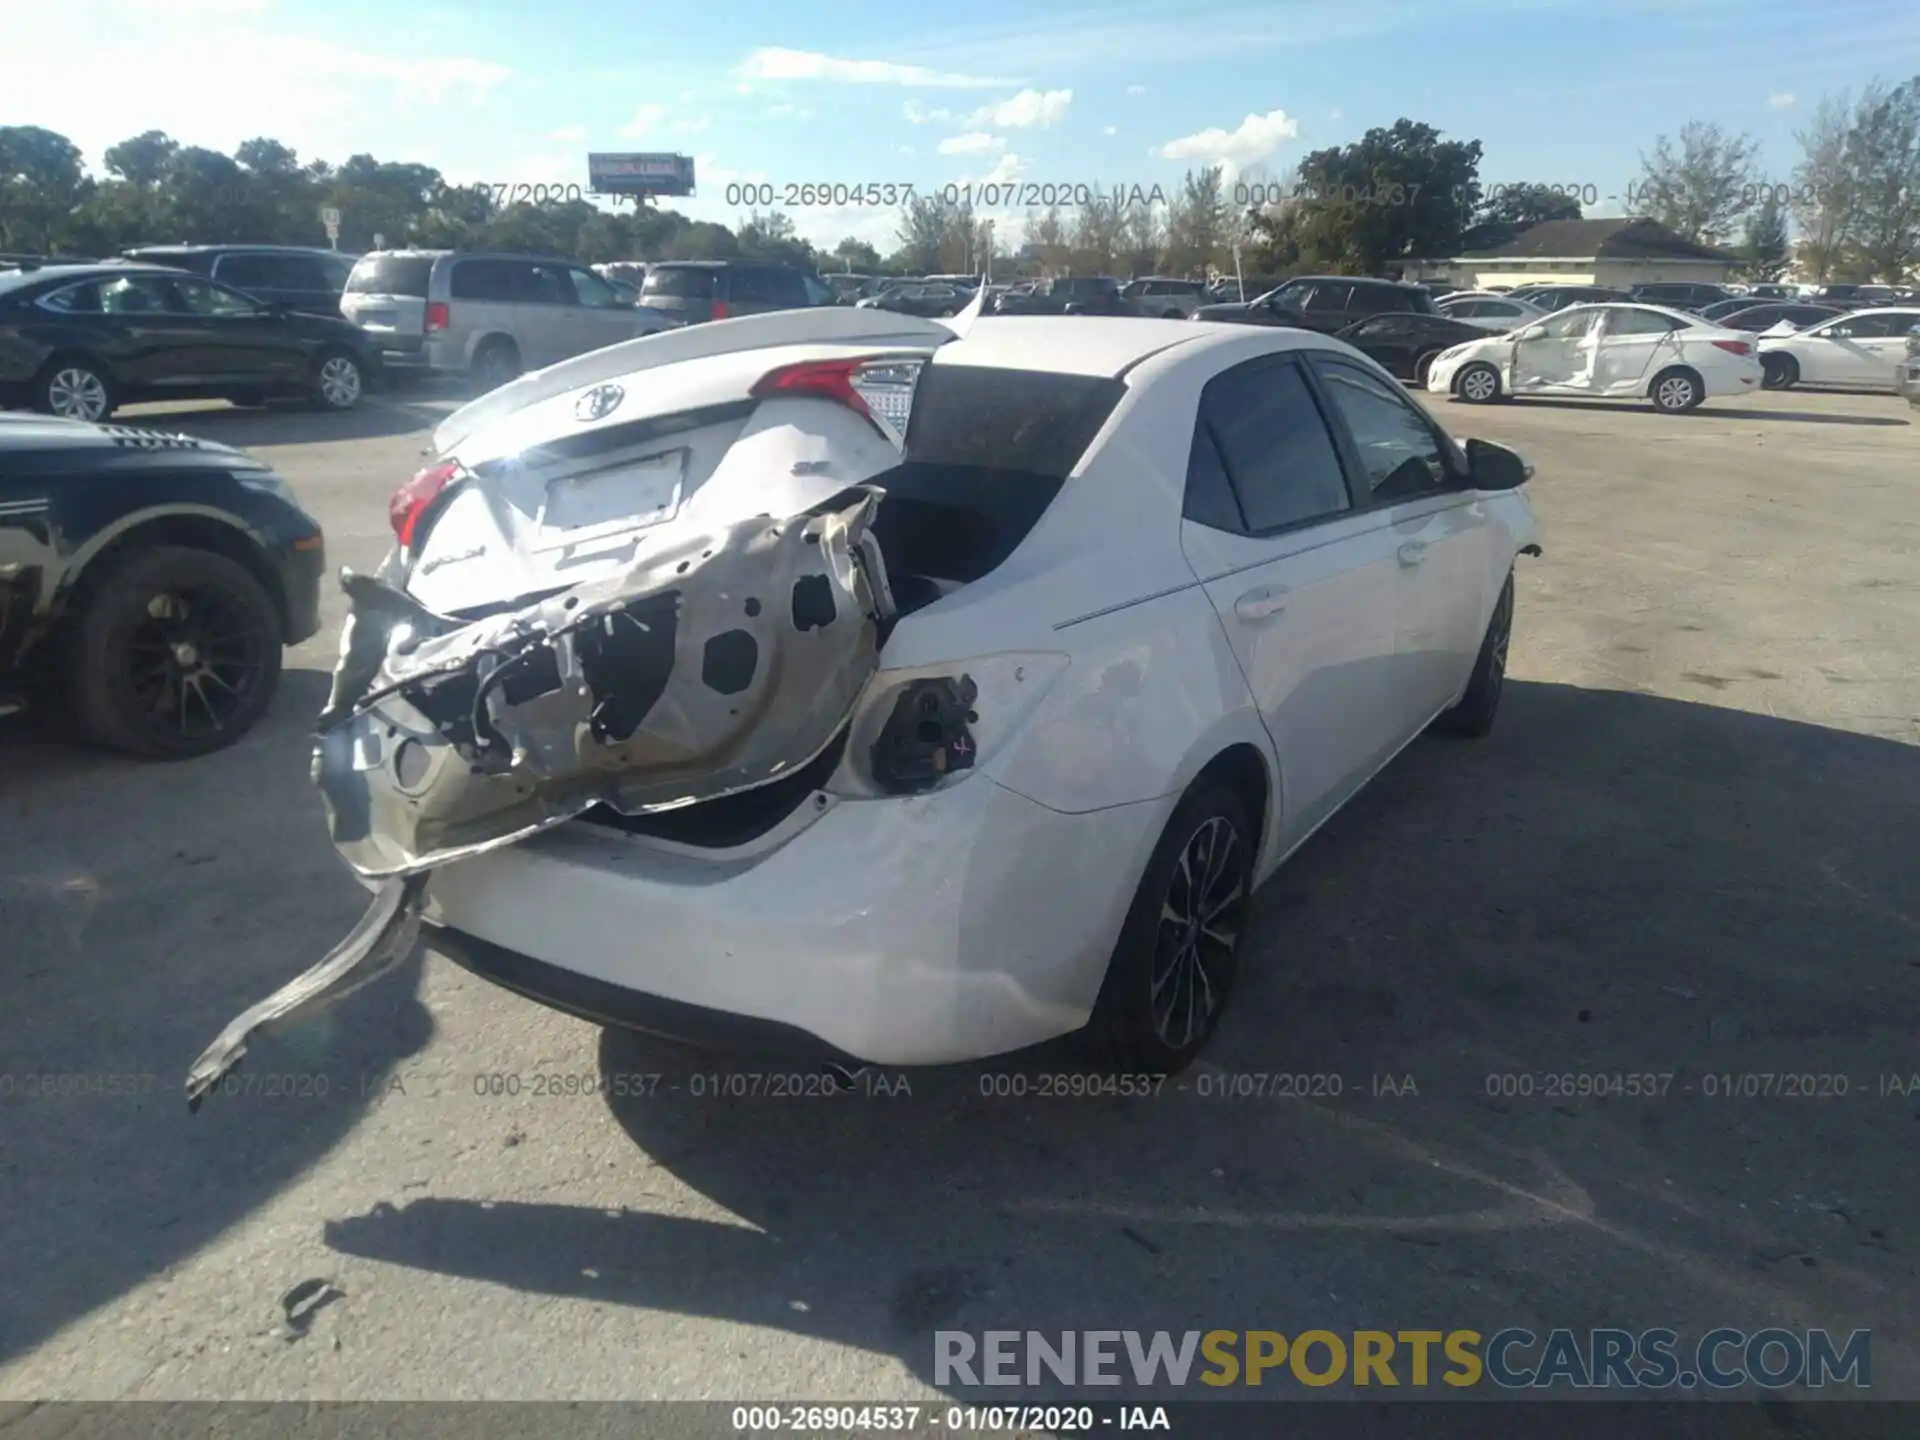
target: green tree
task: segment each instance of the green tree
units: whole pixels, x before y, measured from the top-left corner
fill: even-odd
[[[1460,240],[1461,251],[1489,249],[1505,244],[1535,225],[1551,221],[1582,219],[1582,208],[1578,199],[1541,183],[1498,186],[1491,195],[1485,195],[1473,214],[1472,222]]]
[[[1786,210],[1776,189],[1770,189],[1761,202],[1747,217],[1743,242],[1740,248],[1742,267],[1754,280],[1768,282],[1777,280],[1789,268],[1791,253]]]
[[[1793,214],[1801,234],[1800,256],[1806,275],[1820,282],[1842,279],[1849,239],[1855,228],[1856,181],[1847,153],[1854,112],[1850,98],[1843,93],[1823,99],[1807,126],[1795,133],[1802,155],[1792,175]]]
[[[1435,127],[1403,117],[1390,127],[1370,129],[1357,143],[1312,152],[1300,162],[1301,216],[1289,226],[1301,252],[1361,273],[1378,273],[1392,261],[1454,254],[1480,199],[1478,168],[1482,155],[1481,141],[1446,141]]]
[[[1920,76],[1890,90],[1876,81],[1864,94],[1847,137],[1844,154],[1853,198],[1849,239],[1864,275],[1895,285],[1906,282],[1908,269],[1920,258]]]
[[[1182,275],[1217,266],[1227,254],[1229,238],[1229,207],[1224,188],[1222,166],[1186,171],[1180,192],[1172,202],[1167,223],[1167,268]]]
[[[150,189],[158,186],[180,145],[163,131],[149,130],[109,148],[104,153],[104,162],[110,174],[135,186]]]
[[[833,255],[846,272],[866,274],[874,274],[881,269],[881,258],[876,248],[870,244],[853,237],[847,237],[834,246]]]
[[[0,241],[9,249],[51,252],[61,248],[71,230],[74,212],[88,194],[80,150],[66,137],[37,126],[0,126]]]
[[[1653,219],[1693,242],[1717,246],[1733,234],[1743,216],[1755,205],[1760,189],[1756,168],[1757,142],[1747,135],[1730,133],[1714,122],[1690,121],[1680,129],[1677,147],[1671,136],[1658,136],[1652,155],[1642,155],[1642,176],[1637,186],[1629,187],[1628,208]]]

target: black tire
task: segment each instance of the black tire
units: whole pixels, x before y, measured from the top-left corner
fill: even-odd
[[[1245,801],[1220,780],[1197,782],[1178,805],[1151,857],[1124,922],[1090,1020],[1080,1036],[1084,1052],[1102,1070],[1177,1074],[1195,1059],[1213,1033],[1230,997],[1248,905],[1253,861],[1258,842]],[[1186,911],[1212,915],[1213,924],[1196,929]],[[1219,854],[1222,869],[1201,875],[1209,854]]]
[[[1433,362],[1441,352],[1433,351],[1420,356],[1416,360],[1412,369],[1413,383],[1416,388],[1425,390],[1428,382],[1430,370]]]
[[[1800,370],[1796,358],[1787,354],[1769,354],[1762,357],[1763,373],[1763,389],[1782,390],[1790,389],[1800,381]]]
[[[1469,738],[1484,738],[1492,731],[1503,691],[1514,606],[1514,580],[1510,572],[1495,606],[1468,685],[1460,701],[1437,718],[1433,728],[1440,733]]]
[[[1698,373],[1688,368],[1676,367],[1658,373],[1648,388],[1648,396],[1657,412],[1665,414],[1685,414],[1700,407],[1706,396],[1705,385]]]
[[[109,418],[119,403],[117,385],[105,367],[84,356],[65,355],[55,357],[44,366],[35,381],[32,404],[39,413],[93,421],[103,421]],[[92,403],[81,405],[73,398],[79,395],[94,397]]]
[[[341,413],[353,410],[358,406],[366,391],[367,376],[364,364],[360,358],[344,348],[327,349],[316,357],[309,380],[311,402],[320,409]]]
[[[1502,386],[1498,368],[1484,361],[1476,361],[1465,366],[1456,374],[1451,388],[1453,397],[1466,403],[1481,404],[1496,401],[1502,397]]]
[[[152,759],[182,759],[210,753],[239,740],[267,708],[281,673],[283,628],[278,609],[260,581],[240,563],[218,553],[186,547],[154,546],[107,560],[108,570],[84,579],[66,654],[69,702],[82,733],[94,743]]]
[[[471,377],[475,390],[480,393],[486,393],[512,381],[521,374],[521,360],[517,347],[512,340],[502,336],[493,336],[482,342],[474,356],[471,369]]]

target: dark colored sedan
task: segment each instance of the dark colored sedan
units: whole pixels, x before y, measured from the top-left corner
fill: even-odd
[[[926,318],[941,318],[955,315],[973,300],[972,294],[952,285],[930,283],[910,284],[891,287],[873,296],[856,301],[855,306],[862,309],[879,309]]]
[[[1424,388],[1430,363],[1441,352],[1459,344],[1489,338],[1487,329],[1444,316],[1408,313],[1391,313],[1372,316],[1337,332],[1337,338],[1355,347],[1390,371],[1397,378]]]
[[[378,367],[362,331],[341,319],[292,313],[201,277],[158,267],[110,264],[52,267],[0,274],[0,406],[27,407],[66,418],[95,421],[134,401],[215,398],[258,404],[277,397],[301,396],[331,411],[356,407]]]
[[[325,564],[323,533],[271,467],[234,449],[182,435],[39,416],[0,414],[0,691],[0,713],[43,695],[65,703],[82,735],[100,744],[151,758],[187,758],[222,748],[239,738],[264,712],[278,683],[283,647],[308,639],[319,627],[319,583]]]
[[[1849,312],[1844,307],[1798,302],[1763,302],[1714,318],[1714,322],[1726,328],[1756,333],[1767,330],[1785,320],[1801,330]]]

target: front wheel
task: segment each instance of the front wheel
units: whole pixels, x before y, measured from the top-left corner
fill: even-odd
[[[1430,352],[1417,358],[1412,370],[1414,387],[1424,390],[1428,383],[1432,365],[1440,352]]]
[[[1769,354],[1762,357],[1763,373],[1763,388],[1775,390],[1791,389],[1799,380],[1800,373],[1797,361],[1789,354]]]
[[[105,421],[117,404],[115,390],[111,377],[91,361],[66,359],[53,362],[42,373],[35,388],[34,407],[40,413],[89,422]]]
[[[1502,385],[1498,370],[1492,365],[1485,362],[1475,362],[1463,368],[1454,379],[1453,392],[1456,397],[1468,403],[1480,404],[1489,403],[1500,397]]]
[[[157,546],[111,561],[112,569],[87,580],[88,592],[75,617],[67,658],[70,701],[80,728],[94,742],[150,759],[180,759],[209,753],[237,741],[265,711],[281,672],[283,631],[277,607],[258,579],[245,566],[223,555],[187,547]]]
[[[1467,687],[1460,701],[1436,719],[1433,727],[1442,733],[1472,738],[1483,738],[1491,733],[1503,692],[1514,607],[1514,581],[1511,572],[1498,599]]]
[[[1224,783],[1210,781],[1197,786],[1179,803],[1152,855],[1125,920],[1082,1042],[1097,1065],[1117,1072],[1179,1073],[1195,1059],[1216,1027],[1231,994],[1249,899],[1257,838],[1244,800]]]

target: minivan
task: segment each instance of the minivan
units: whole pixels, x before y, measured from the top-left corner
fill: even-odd
[[[479,389],[492,389],[529,370],[540,369],[576,355],[673,327],[676,318],[625,299],[615,286],[583,264],[550,256],[438,250],[389,251],[367,253],[353,268],[341,301],[341,312],[376,341],[388,372],[469,376]]]
[[[786,264],[771,262],[716,261],[671,261],[651,264],[640,292],[641,302],[688,324],[739,316],[844,303],[832,288],[814,276]]]
[[[262,245],[157,245],[132,248],[122,252],[123,259],[184,270],[239,290],[262,302],[297,312],[339,317],[340,297],[356,261],[353,255],[309,247]]]

